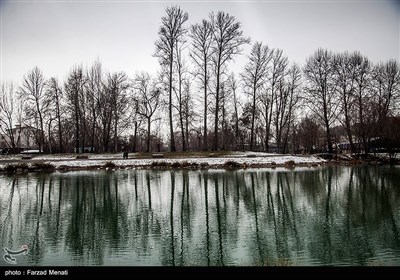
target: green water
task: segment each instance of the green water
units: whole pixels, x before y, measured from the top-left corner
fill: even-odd
[[[282,169],[259,169],[232,171],[144,170],[88,171],[44,174],[0,175],[0,209],[1,213],[0,244],[1,254],[4,247],[14,250],[20,250],[22,245],[28,245],[29,250],[27,255],[16,256],[18,265],[101,265],[131,266],[154,265],[159,266],[286,265],[300,266],[305,265],[400,265],[400,167],[387,167],[362,166],[358,167],[338,167]],[[8,265],[1,256],[0,265]]]

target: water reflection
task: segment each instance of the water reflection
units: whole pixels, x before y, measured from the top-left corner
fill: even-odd
[[[363,166],[359,167],[330,167],[317,169],[214,171],[199,171],[177,170],[172,171],[146,170],[94,171],[43,174],[23,174],[12,176],[0,175],[1,247],[18,248],[27,243],[30,251],[27,256],[18,258],[18,265],[164,265],[168,266],[199,265],[213,266],[238,265],[400,265],[400,236],[399,232],[400,202],[400,190],[397,183],[400,179],[400,168]],[[0,265],[7,264],[2,259]]]

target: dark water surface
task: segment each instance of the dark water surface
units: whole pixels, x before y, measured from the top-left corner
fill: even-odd
[[[65,173],[5,175],[0,175],[0,247],[2,255],[4,247],[14,250],[20,250],[23,244],[29,245],[28,255],[15,256],[19,265],[122,265],[126,266],[149,265],[178,266],[185,265],[206,266],[237,265],[241,266],[254,265],[400,265],[400,167],[361,166],[357,167],[337,167],[282,169],[259,169],[232,171],[144,170],[94,171],[69,172]],[[8,265],[1,256],[0,265]]]

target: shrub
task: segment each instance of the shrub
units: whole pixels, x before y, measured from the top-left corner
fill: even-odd
[[[225,167],[232,168],[240,168],[241,166],[238,162],[232,161],[226,161],[224,164]]]
[[[28,169],[28,165],[25,163],[19,163],[17,164],[7,164],[4,169],[4,171],[8,172],[9,173],[13,173],[18,171],[19,170],[26,170]]]
[[[105,168],[109,168],[112,169],[116,167],[115,163],[110,161],[109,161],[105,163],[104,166]]]
[[[172,168],[178,168],[182,167],[181,163],[177,162],[173,162],[171,165]]]
[[[296,163],[292,160],[288,160],[290,161],[286,161],[285,164],[284,162],[285,166],[294,166],[295,164]]]
[[[165,161],[153,161],[150,166],[151,168],[162,167],[167,167],[171,166],[171,164]]]
[[[31,169],[36,170],[54,170],[55,168],[53,164],[44,162],[36,162],[32,164]]]

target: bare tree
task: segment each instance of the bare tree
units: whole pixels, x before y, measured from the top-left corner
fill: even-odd
[[[49,148],[51,151],[51,136],[50,134],[51,120],[57,120],[57,127],[59,144],[59,148],[60,152],[64,151],[63,147],[62,118],[62,109],[63,105],[62,103],[63,97],[63,93],[60,84],[56,78],[52,77],[47,83],[46,90],[45,101],[47,105],[50,110],[48,110],[49,116]]]
[[[136,75],[134,80],[135,98],[135,105],[137,109],[137,113],[143,117],[146,121],[147,125],[147,152],[150,152],[150,142],[151,128],[151,124],[154,120],[152,118],[160,104],[160,98],[161,92],[159,88],[155,85],[148,73],[141,73]]]
[[[376,121],[374,134],[387,141],[391,138],[392,130],[394,126],[391,125],[396,123],[390,121],[390,117],[399,109],[400,87],[400,67],[398,62],[394,60],[390,60],[385,63],[381,63],[375,66],[373,72],[373,76],[374,80],[373,85],[373,94],[375,101],[375,107],[374,109],[376,117]],[[389,141],[386,145],[388,150],[391,149]]]
[[[288,148],[289,133],[292,127],[294,120],[295,110],[299,100],[299,96],[298,89],[300,87],[301,77],[301,70],[295,63],[285,75],[285,79],[280,81],[275,100],[275,114],[274,118],[275,130],[275,135],[276,143],[278,151],[282,153],[286,153]]]
[[[183,107],[182,105],[183,113],[184,124],[185,130],[186,144],[189,150],[190,147],[189,144],[189,136],[190,132],[189,127],[193,120],[194,120],[195,114],[193,102],[191,92],[190,82],[189,78],[184,79],[183,92],[183,101],[182,99]]]
[[[21,96],[26,102],[26,112],[28,118],[35,118],[35,122],[39,125],[36,127],[37,131],[37,140],[40,152],[42,152],[44,145],[44,120],[43,116],[46,109],[44,100],[45,96],[45,80],[42,72],[36,65],[23,79],[23,83],[20,89]]]
[[[184,118],[185,112],[185,104],[184,81],[188,78],[186,78],[188,71],[186,66],[186,62],[183,56],[183,52],[186,45],[178,43],[176,46],[175,56],[176,54],[175,64],[177,76],[177,85],[174,89],[177,103],[174,107],[178,112],[179,119],[179,123],[181,130],[182,146],[182,150],[185,151],[187,150],[187,144],[185,134],[186,136],[185,129],[185,116]],[[188,93],[190,92],[185,92]]]
[[[15,90],[15,87],[13,83],[2,83],[0,89],[0,127],[3,134],[7,135],[8,139],[4,138],[7,146],[11,148],[12,152],[16,152],[19,137],[21,130],[16,127],[14,129],[14,120],[17,120],[21,126],[22,112],[22,102],[19,100]]]
[[[307,117],[307,116],[301,120],[298,126],[297,132],[297,136],[300,144],[302,148],[305,153],[312,154],[319,145],[318,139],[319,139],[320,130],[320,126],[315,122],[313,117]]]
[[[127,77],[125,73],[121,72],[117,73],[107,74],[107,83],[105,87],[105,93],[111,98],[109,99],[110,103],[109,104],[111,112],[111,117],[113,124],[114,139],[113,148],[114,152],[117,152],[118,136],[118,130],[121,119],[123,119],[124,115],[125,115],[128,103],[127,92],[129,85],[127,81]]]
[[[356,65],[352,63],[352,59],[350,55],[346,52],[344,53],[340,53],[333,56],[334,82],[336,83],[337,87],[336,87],[341,106],[341,110],[343,113],[344,119],[343,121],[347,136],[350,144],[351,152],[354,153],[355,149],[352,132],[353,121],[352,120],[354,104],[355,104],[354,99],[355,90],[356,82]]]
[[[333,64],[333,57],[330,51],[322,49],[318,49],[312,56],[307,59],[306,64],[303,70],[306,81],[305,90],[307,95],[305,96],[306,104],[311,111],[315,113],[324,125],[326,136],[327,145],[329,153],[333,153],[333,148],[331,136],[331,126],[336,119],[340,105],[335,94],[336,90],[336,85],[333,78],[334,71]]]
[[[399,109],[396,106],[396,102],[400,96],[400,67],[398,62],[394,60],[390,60],[385,63],[380,63],[374,67],[373,75],[375,82],[374,92],[377,93],[374,95],[378,98],[379,118],[383,121],[393,109]]]
[[[237,90],[238,88],[238,84],[236,79],[234,73],[231,73],[228,78],[227,83],[227,90],[231,92],[231,95],[233,99],[233,111],[232,115],[233,119],[235,138],[235,149],[237,149],[239,145],[239,136],[240,132],[239,125],[239,112],[240,102],[238,96]]]
[[[169,94],[169,102],[168,106],[169,112],[170,140],[170,147],[172,152],[176,151],[173,121],[173,114],[172,110],[173,106],[172,94],[173,90],[173,68],[175,56],[174,54],[176,45],[183,39],[187,31],[183,24],[188,20],[188,14],[179,7],[177,6],[172,6],[165,9],[166,15],[161,18],[161,25],[158,33],[159,39],[155,43],[156,50],[154,55],[159,58],[160,63],[162,67],[168,67],[168,80],[169,84],[168,88]]]
[[[105,94],[105,83],[103,75],[102,65],[100,61],[96,60],[86,74],[87,78],[86,89],[85,89],[87,96],[88,100],[88,104],[91,117],[91,128],[90,136],[91,152],[94,152],[95,147],[95,143],[99,143],[96,140],[96,129],[98,125],[98,120],[97,122],[99,112],[102,105],[100,103],[101,96]]]
[[[264,86],[268,77],[268,64],[272,57],[272,53],[268,46],[264,45],[260,42],[255,42],[248,58],[248,62],[241,76],[242,76],[245,91],[249,94],[251,98],[252,110],[251,125],[250,138],[250,150],[253,150],[254,146],[254,137],[255,119],[255,115],[257,103],[259,99],[259,95],[261,90]]]
[[[203,89],[203,100],[204,104],[203,111],[203,150],[208,150],[208,129],[207,125],[209,105],[208,98],[208,94],[209,82],[210,76],[211,60],[213,53],[213,49],[211,48],[213,31],[211,23],[203,18],[201,24],[196,24],[191,26],[191,31],[190,36],[192,39],[192,46],[191,50],[190,55],[194,62],[197,69],[195,76],[199,77],[201,85]]]
[[[231,93],[228,89],[226,81],[225,81],[221,83],[220,98],[220,105],[219,109],[221,112],[221,125],[222,135],[221,139],[222,145],[222,150],[227,150],[228,141],[231,141],[228,137],[228,128],[229,130],[228,124],[228,120],[229,102],[231,98]]]
[[[213,11],[210,15],[210,19],[212,26],[213,33],[212,54],[213,52],[212,60],[216,78],[215,99],[215,115],[213,149],[218,150],[218,126],[220,106],[220,95],[222,74],[224,73],[224,69],[229,61],[233,60],[234,56],[241,53],[242,51],[241,47],[245,44],[250,43],[250,39],[243,36],[243,32],[241,29],[241,22],[236,21],[235,17],[219,10],[216,15]]]
[[[358,123],[356,128],[358,136],[366,154],[367,154],[369,150],[368,145],[368,137],[370,128],[367,122],[366,116],[368,115],[368,108],[367,103],[369,103],[368,98],[369,93],[369,89],[371,82],[371,77],[372,65],[368,58],[364,57],[360,53],[356,52],[351,57],[352,63],[356,69],[356,80],[355,78],[356,85],[355,94],[357,113],[357,121]]]
[[[74,66],[70,72],[64,85],[67,103],[71,113],[71,117],[74,121],[75,131],[75,141],[76,153],[80,152],[81,141],[83,141],[83,137],[81,137],[81,130],[85,130],[82,127],[82,121],[83,103],[84,89],[86,81],[86,77],[84,76],[82,66]],[[83,144],[81,148],[84,148]]]
[[[287,69],[288,62],[287,58],[283,55],[283,51],[279,49],[273,49],[271,56],[271,65],[269,70],[268,83],[264,88],[263,93],[261,96],[261,106],[262,108],[261,113],[264,120],[264,124],[265,136],[264,142],[265,150],[268,151],[269,149],[269,141],[271,137],[271,126],[273,122],[273,114],[276,109],[275,107],[276,103],[277,93],[285,76]]]

